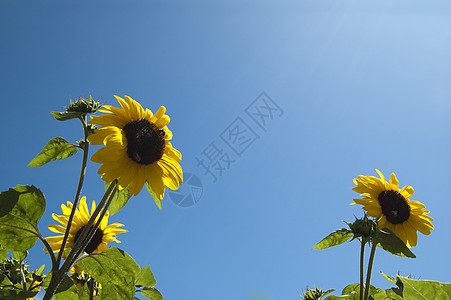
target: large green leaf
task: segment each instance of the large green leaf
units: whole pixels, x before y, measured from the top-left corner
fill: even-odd
[[[415,300],[426,300],[437,299],[444,300],[451,299],[451,284],[447,283],[443,283],[435,281],[415,280],[400,276],[396,278],[402,283],[403,289],[403,295],[404,299]]]
[[[116,248],[110,248],[99,254],[92,254],[84,258],[76,264],[102,284],[102,299],[132,299],[135,293],[135,279],[139,272],[139,267],[133,259],[125,252]]]
[[[43,165],[51,161],[61,160],[66,158],[72,156],[77,153],[78,149],[75,145],[69,143],[63,138],[59,137],[55,137],[47,143],[43,149],[28,165],[28,167],[38,167]]]
[[[33,186],[26,186],[18,185],[14,188],[11,188],[7,191],[0,193],[0,243],[4,249],[19,251],[29,250],[35,243],[39,235],[37,225],[45,209],[46,205],[44,195],[40,190]]]
[[[373,242],[386,251],[392,254],[399,256],[412,258],[416,258],[416,257],[400,238],[396,236],[396,234],[390,230],[386,228],[378,230],[373,238]]]
[[[109,210],[110,215],[112,215],[118,212],[128,201],[132,196],[133,195],[129,193],[129,188],[127,187],[121,190],[117,190],[111,203],[108,210]],[[105,189],[107,190],[111,183],[112,182],[108,183],[105,183]]]
[[[313,249],[325,249],[330,247],[339,245],[347,241],[351,238],[353,237],[353,232],[347,229],[340,229],[330,234],[313,247]]]

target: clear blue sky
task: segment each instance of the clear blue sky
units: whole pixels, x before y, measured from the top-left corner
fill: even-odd
[[[346,284],[358,281],[358,246],[355,242],[323,251],[311,250],[318,241],[356,216],[362,216],[361,207],[348,205],[358,195],[352,191],[352,179],[360,174],[374,175],[377,167],[387,176],[395,171],[402,186],[411,184],[416,191],[412,199],[424,202],[435,219],[432,234],[426,237],[420,234],[418,246],[412,249],[418,259],[399,258],[377,251],[373,284],[382,288],[391,286],[379,273],[413,275],[417,278],[451,281],[450,261],[451,123],[451,3],[447,1],[214,1],[23,1],[1,0],[0,5],[0,81],[2,104],[0,162],[2,191],[19,184],[34,184],[46,194],[47,208],[39,227],[47,236],[52,212],[60,213],[60,203],[73,200],[82,154],[38,168],[25,167],[51,137],[62,136],[71,141],[80,140],[82,132],[77,121],[58,123],[48,112],[66,106],[70,97],[87,96],[89,92],[104,103],[116,105],[113,95],[128,95],[153,110],[164,104],[171,119],[169,127],[174,132],[173,145],[183,153],[182,169],[198,176],[204,188],[200,202],[189,208],[179,208],[166,196],[161,212],[145,192],[134,198],[110,221],[124,223],[129,232],[119,235],[120,247],[132,255],[142,267],[150,264],[165,300],[196,299],[254,299],[256,295],[265,295],[266,299],[296,299],[308,284],[341,290]],[[211,142],[229,152],[234,161],[214,183],[198,166],[196,159]],[[258,138],[239,156],[229,150],[220,135],[238,117],[248,124]],[[268,122],[264,132],[246,113],[246,109],[263,91],[284,111]],[[89,200],[99,200],[103,192],[102,182],[96,172],[99,165],[90,163],[84,193]],[[34,267],[50,261],[39,252],[40,243],[31,257]]]

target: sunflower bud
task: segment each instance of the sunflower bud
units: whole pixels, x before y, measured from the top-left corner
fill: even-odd
[[[347,223],[351,230],[354,235],[354,238],[357,238],[362,237],[363,239],[370,240],[373,238],[378,229],[377,221],[370,219],[365,215],[366,216],[362,219],[356,219],[354,223]]]
[[[307,287],[307,289],[305,293],[304,292],[302,297],[301,295],[301,299],[306,300],[318,300],[330,293],[334,291],[334,290],[323,291],[322,289],[318,289],[316,286],[314,290]]]
[[[71,99],[70,98],[70,103],[68,108],[66,108],[66,112],[74,112],[91,113],[95,113],[101,106],[98,100],[96,103],[92,98],[90,94],[88,99],[85,99],[80,96],[77,100],[76,99],[73,103]]]

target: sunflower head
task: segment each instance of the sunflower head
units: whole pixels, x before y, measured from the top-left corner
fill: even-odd
[[[361,204],[367,215],[378,219],[378,224],[379,228],[387,228],[394,232],[408,247],[417,246],[417,231],[418,231],[428,236],[434,227],[432,223],[433,218],[427,215],[429,211],[425,209],[425,205],[417,201],[411,201],[410,198],[414,192],[412,186],[406,186],[401,189],[399,187],[399,183],[394,173],[391,174],[389,181],[386,181],[382,173],[378,170],[375,171],[381,176],[379,177],[359,175],[353,182],[357,185],[352,189],[364,198],[355,199],[351,204]]]
[[[139,103],[127,96],[123,98],[115,96],[121,107],[105,105],[99,111],[107,113],[99,116],[93,116],[89,123],[100,126],[88,139],[94,145],[104,145],[91,157],[91,161],[102,164],[97,173],[102,175],[102,179],[108,182],[118,179],[118,188],[122,189],[128,186],[131,194],[135,195],[139,194],[145,183],[152,191],[156,202],[163,199],[165,187],[176,190],[183,181],[182,169],[179,164],[181,157],[180,152],[173,148],[170,142],[173,133],[166,127],[170,120],[169,116],[165,115],[166,108],[162,105],[154,115],[149,109],[143,109]]]
[[[108,248],[107,244],[113,241],[120,243],[115,236],[120,233],[128,231],[120,228],[125,225],[115,223],[108,225],[109,212],[107,212],[97,228],[93,237],[85,249],[85,252],[89,253],[100,253]],[[96,206],[95,201],[92,202],[91,211],[89,211],[86,201],[86,197],[83,196],[75,213],[68,238],[65,248],[71,248],[79,237],[82,231],[88,222],[92,213],[95,211]],[[59,222],[62,225],[49,225],[48,228],[53,232],[61,234],[62,235],[45,238],[54,252],[59,252],[72,208],[74,206],[68,200],[67,205],[62,204],[61,206],[63,215],[52,214],[53,219]]]

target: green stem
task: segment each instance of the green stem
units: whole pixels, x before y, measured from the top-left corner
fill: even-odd
[[[363,300],[364,292],[364,256],[366,241],[363,237],[361,242],[360,261],[360,284],[359,289],[360,293],[359,300]]]
[[[83,184],[84,178],[86,171],[89,143],[87,142],[87,138],[89,134],[88,130],[87,125],[86,115],[84,115],[78,119],[80,119],[82,123],[84,132],[83,148],[83,155],[81,172],[80,173],[78,185],[71,213],[68,220],[64,237],[62,242],[61,247],[56,260],[56,265],[53,266],[53,271],[58,270],[62,257],[67,242],[75,212],[77,208],[80,197],[81,191]]]
[[[85,248],[81,248],[82,242],[87,238],[88,234],[91,229],[94,222],[108,199],[112,198],[113,191],[114,191],[117,185],[117,179],[110,184],[110,185],[101,200],[99,204],[81,233],[79,239],[75,243],[73,247],[68,256],[59,270],[53,274],[51,281],[48,287],[44,296],[43,300],[50,300],[57,288],[61,281],[63,277],[69,270],[76,258],[77,253],[81,253]]]
[[[56,264],[56,258],[50,245],[49,244],[41,234],[36,226],[35,225],[36,232],[37,230],[38,235],[37,235],[38,237],[44,245],[48,252],[50,256],[52,262],[52,266],[53,268]]]
[[[372,245],[370,256],[367,273],[367,277],[365,287],[365,294],[364,299],[367,300],[368,300],[369,294],[370,283],[371,277],[372,268],[374,260],[376,250],[376,246],[377,244],[373,242]]]
[[[114,191],[110,194],[102,211],[96,223],[90,230],[86,238],[80,240],[84,241],[83,242],[77,253],[76,253],[74,257],[77,258],[84,250],[91,240],[95,234],[95,233],[99,227],[100,223],[105,215],[111,203],[114,198],[116,189],[114,187]],[[112,185],[117,186],[117,180],[116,180],[112,182],[110,186]]]

